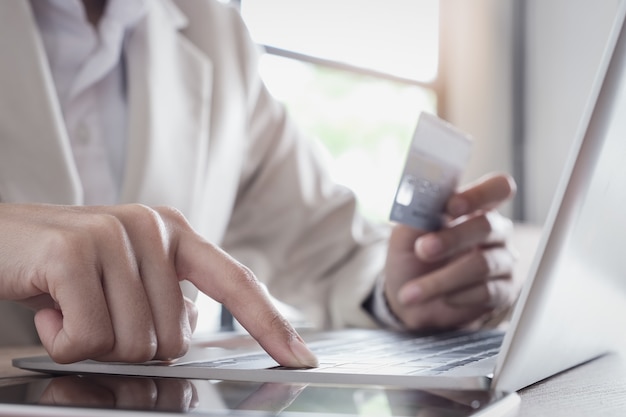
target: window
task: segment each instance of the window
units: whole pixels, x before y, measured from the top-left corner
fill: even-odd
[[[336,180],[347,185],[356,192],[360,205],[367,216],[376,220],[386,220],[415,124],[421,111],[437,112],[436,84],[438,63],[438,0],[375,0],[364,2],[360,0],[241,0],[241,13],[254,39],[268,50],[261,63],[262,75],[271,92],[284,103],[298,124],[312,137],[321,141],[328,148],[330,169]]]
[[[255,40],[261,44],[339,63],[343,63],[411,80],[426,82],[435,79],[437,70],[438,44],[438,0],[263,0],[241,0],[241,13]]]
[[[225,3],[237,2],[253,38],[269,52],[262,57],[261,74],[272,94],[285,103],[291,115],[307,134],[323,143],[328,150],[330,169],[336,180],[354,190],[364,214],[371,219],[385,221],[388,215],[415,125],[421,111],[437,112],[437,78],[439,55],[439,0],[221,0]],[[205,318],[216,317],[219,306],[201,294],[198,303],[203,319],[197,324],[200,332],[219,327]]]

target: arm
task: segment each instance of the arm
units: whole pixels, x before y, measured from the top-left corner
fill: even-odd
[[[458,195],[470,198],[472,204],[461,213],[451,212],[458,220],[442,232],[449,245],[446,254],[416,260],[414,245],[420,234],[398,226],[392,233],[387,257],[388,227],[370,224],[359,215],[354,195],[348,190],[334,183],[328,176],[316,145],[293,125],[284,108],[273,99],[263,86],[257,74],[255,60],[251,58],[239,67],[249,70],[246,74],[250,86],[248,128],[249,146],[239,192],[224,245],[227,250],[253,269],[278,298],[305,311],[316,324],[328,327],[357,326],[372,326],[377,324],[362,304],[368,298],[378,277],[385,277],[384,285],[392,312],[400,318],[403,326],[414,328],[450,327],[493,311],[491,307],[482,308],[480,314],[474,308],[469,316],[459,312],[453,319],[442,319],[439,311],[430,304],[415,317],[414,310],[402,305],[397,293],[406,283],[449,264],[455,256],[473,249],[475,266],[483,256],[501,252],[502,271],[478,270],[472,279],[478,280],[501,273],[500,280],[488,279],[485,285],[496,291],[512,292],[494,305],[499,308],[517,292],[508,270],[514,264],[511,252],[504,243],[508,239],[510,222],[494,220],[499,217],[494,209],[513,195],[514,183],[504,176],[498,180],[481,182]],[[455,292],[462,286],[467,286],[465,271],[458,267],[434,274],[435,286],[441,285],[442,274],[448,286],[444,293]],[[496,188],[500,180],[508,186],[501,194]],[[254,47],[249,44],[248,58],[254,56]],[[457,294],[461,300],[470,294]],[[458,282],[459,286],[451,286],[449,281]],[[431,279],[420,284],[429,285]]]
[[[205,47],[214,64],[214,80],[237,80],[238,88],[230,88],[213,108],[232,110],[231,118],[237,118],[245,111],[243,138],[237,137],[231,140],[246,142],[242,147],[244,155],[236,200],[222,246],[230,254],[252,269],[275,297],[303,311],[308,319],[323,327],[376,326],[375,320],[361,307],[384,263],[388,228],[367,223],[358,213],[356,199],[351,191],[334,183],[329,177],[318,146],[294,126],[285,109],[266,90],[259,76],[257,65],[258,48],[248,37],[238,14],[234,12],[227,16],[232,19],[231,36],[222,37],[215,51]],[[244,93],[246,106],[232,107],[232,97]],[[226,67],[221,57],[227,53],[221,49],[225,44],[229,47],[228,59],[239,59]],[[193,39],[205,39],[194,32]],[[193,21],[190,27],[201,28],[201,21],[195,27]]]
[[[187,350],[196,319],[196,309],[182,296],[179,281],[188,280],[210,296],[225,304],[243,325],[278,362],[290,366],[315,365],[315,359],[294,330],[274,308],[251,272],[222,251],[199,236],[177,210],[166,208],[154,209],[139,205],[100,207],[0,204],[0,298],[19,301],[37,310],[35,319],[38,332],[43,344],[53,359],[59,362],[70,362],[85,359],[133,362],[180,357]]]
[[[276,297],[304,311],[315,324],[322,327],[375,326],[373,319],[361,306],[369,294],[376,278],[381,273],[384,262],[388,228],[369,223],[359,214],[354,193],[331,180],[323,164],[319,148],[293,125],[282,106],[276,103],[265,90],[261,89],[251,117],[251,140],[239,193],[224,244],[225,249],[253,269]]]
[[[390,229],[384,225],[374,225],[360,217],[354,195],[348,190],[336,184],[329,178],[315,143],[296,128],[284,109],[265,89],[258,73],[257,63],[258,49],[247,35],[238,13],[232,12],[229,17],[231,36],[220,38],[221,42],[215,45],[216,50],[206,47],[208,55],[232,60],[227,67],[214,66],[215,80],[223,80],[227,77],[236,77],[239,88],[224,91],[224,101],[240,93],[244,95],[245,109],[236,108],[237,118],[241,109],[246,113],[244,137],[245,151],[236,201],[223,244],[224,249],[251,268],[276,297],[302,310],[318,325],[328,327],[359,326],[376,326],[376,322],[362,304],[370,295],[377,279],[389,275],[383,284],[399,287],[418,275],[404,276],[395,250],[412,248],[418,235],[403,236],[397,228],[392,237],[387,272],[383,274]],[[494,200],[477,201],[468,211],[473,218],[493,209],[509,197],[496,196]],[[469,242],[484,242],[483,231],[473,228],[453,228]],[[474,192],[490,194],[490,182],[473,188]],[[201,21],[191,25],[197,31],[205,27]],[[205,39],[190,29],[193,39]],[[224,110],[231,107],[214,103],[214,107]],[[214,58],[213,63],[224,63],[223,59]],[[228,44],[228,53],[219,49]],[[393,312],[400,316],[397,303]],[[498,225],[487,223],[487,229]]]

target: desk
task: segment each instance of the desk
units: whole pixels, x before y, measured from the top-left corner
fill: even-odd
[[[600,416],[604,417],[619,416],[626,416],[626,355],[611,354],[582,365],[520,391],[522,401],[519,417],[526,417],[547,416],[551,417]],[[41,377],[40,374],[13,368],[11,362],[12,357],[42,354],[44,349],[37,347],[26,347],[24,348],[0,348],[0,385],[5,385],[24,380]]]
[[[622,354],[610,354],[582,365],[526,388],[519,392],[523,402],[519,416],[548,416],[552,417],[569,416],[600,416],[604,417],[615,416],[626,416],[626,356]]]
[[[528,387],[520,392],[522,402],[519,416],[525,417],[547,416],[551,417],[594,416],[626,416],[626,348],[623,353],[607,355]],[[43,354],[44,350],[40,347],[26,347],[22,348],[0,348],[0,385],[7,385],[24,379],[41,377],[41,374],[16,369],[11,366],[11,359],[15,357]],[[539,234],[539,228],[518,226],[515,235],[515,244],[522,254],[516,273],[521,274],[527,273],[535,251]]]

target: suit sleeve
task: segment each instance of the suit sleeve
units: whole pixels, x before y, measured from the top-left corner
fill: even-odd
[[[325,169],[319,145],[306,136],[293,124],[284,107],[271,96],[260,80],[256,67],[257,47],[245,36],[242,41],[242,65],[249,95],[247,135],[248,145],[238,194],[229,226],[223,244],[224,248],[252,269],[268,287],[272,295],[303,312],[317,326],[334,328],[351,326],[372,327],[376,325],[370,314],[361,307],[371,292],[377,277],[382,273],[386,254],[388,231],[385,226],[371,224],[358,213],[356,197],[350,190],[333,182]]]

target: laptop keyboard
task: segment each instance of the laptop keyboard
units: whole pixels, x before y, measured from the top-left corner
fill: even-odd
[[[347,341],[339,340],[328,340],[308,343],[309,348],[317,355],[320,363],[319,367],[311,370],[315,372],[366,374],[372,373],[392,375],[437,375],[465,365],[495,356],[499,351],[504,333],[499,331],[483,331],[479,332],[452,333],[421,337],[408,334],[388,332],[378,333],[372,337],[351,339]],[[287,369],[279,366],[265,353],[259,353],[193,364],[209,368],[250,369],[257,366],[266,368]]]
[[[460,333],[421,337],[417,337],[406,334],[395,334],[387,333],[375,340],[357,341],[347,344],[322,346],[313,348],[320,361],[320,366],[316,371],[362,373],[370,373],[374,371],[379,374],[404,375],[426,374],[435,375],[475,362],[492,357],[498,354],[503,338],[503,332],[474,332],[472,333]]]

